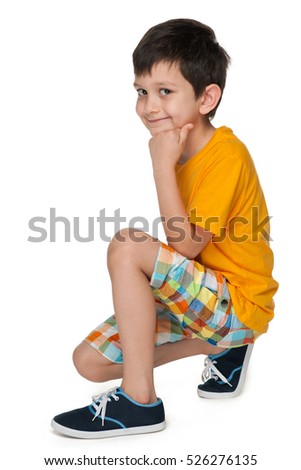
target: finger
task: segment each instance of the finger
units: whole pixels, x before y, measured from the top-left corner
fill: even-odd
[[[192,123],[188,123],[181,128],[180,132],[179,141],[181,145],[184,145],[187,139],[189,133],[192,129],[194,127]]]

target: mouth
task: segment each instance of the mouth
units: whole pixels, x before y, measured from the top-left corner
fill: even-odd
[[[148,124],[153,125],[159,123],[168,119],[169,119],[169,117],[165,117],[163,118],[151,119],[147,119]]]

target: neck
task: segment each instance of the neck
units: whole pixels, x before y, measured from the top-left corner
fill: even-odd
[[[200,151],[201,151],[204,146],[210,141],[215,131],[215,127],[211,123],[210,121],[206,121],[206,122],[193,128],[190,132],[182,155],[178,162],[181,165],[188,161],[192,157]]]

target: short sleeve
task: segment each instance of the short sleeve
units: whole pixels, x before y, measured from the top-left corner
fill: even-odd
[[[193,197],[190,202],[188,209],[189,216],[191,222],[211,232],[215,235],[219,235],[222,229],[227,228],[230,219],[239,213],[239,209],[245,198],[245,193],[248,183],[248,171],[247,164],[243,158],[232,156],[218,160],[208,169],[200,180]]]

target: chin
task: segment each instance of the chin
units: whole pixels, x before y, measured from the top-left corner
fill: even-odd
[[[149,129],[149,131],[152,137],[153,137],[159,134],[159,133],[165,131],[162,129]]]
[[[148,128],[149,131],[152,136],[158,135],[159,133],[164,132],[170,131],[175,129],[175,127],[171,126],[165,126],[167,127],[161,126],[163,127],[153,128]]]

